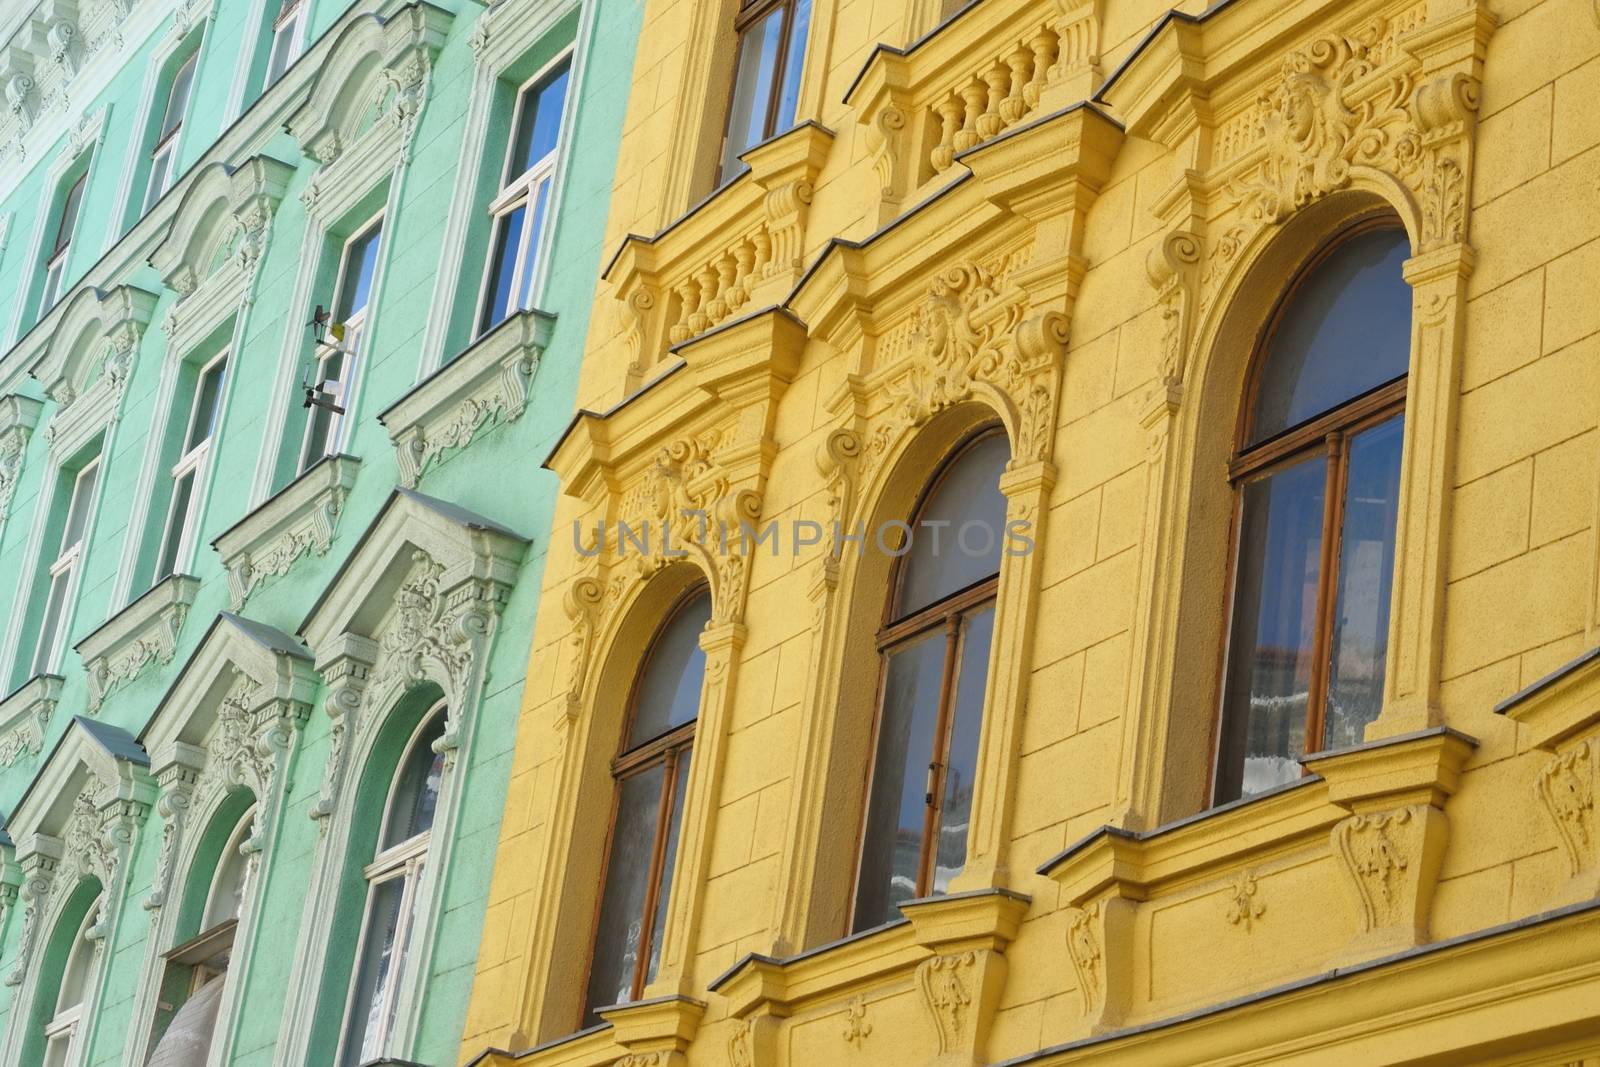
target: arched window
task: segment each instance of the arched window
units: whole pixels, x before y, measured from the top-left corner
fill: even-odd
[[[89,931],[99,911],[99,901],[95,900],[86,911],[68,949],[52,1015],[44,1027],[46,1045],[43,1067],[63,1067],[71,1060],[81,1027],[83,1007],[87,994],[95,953],[96,944],[89,936]]]
[[[620,754],[611,763],[616,786],[608,855],[586,989],[584,1025],[598,1021],[597,1009],[638,999],[655,974],[659,959],[705,666],[699,638],[711,616],[711,597],[706,587],[700,585],[680,599],[654,637],[630,695]]]
[[[852,923],[856,932],[896,918],[899,903],[943,892],[964,866],[1006,514],[999,480],[1011,453],[1004,433],[992,428],[969,439],[944,466],[926,490],[911,524],[912,534],[898,559],[877,643],[880,656],[879,696],[873,761],[862,833]]]
[[[368,884],[367,903],[344,1029],[344,1045],[339,1063],[351,1067],[383,1055],[395,1022],[399,994],[411,945],[410,940],[419,904],[418,896],[444,769],[444,755],[433,750],[445,727],[445,709],[442,703],[432,708],[406,745],[389,789],[376,854],[363,872]]]
[[[1302,754],[1357,743],[1382,708],[1410,336],[1411,291],[1401,272],[1410,249],[1405,232],[1392,223],[1368,222],[1342,235],[1300,273],[1271,322],[1258,352],[1230,473],[1236,491],[1233,604],[1222,703],[1213,800],[1219,803],[1260,792],[1298,778]]]
[[[165,1019],[158,1015],[159,1038],[147,1067],[203,1067],[210,1052],[245,888],[248,859],[243,849],[255,816],[252,807],[234,824],[217,859],[205,899],[197,935],[166,953],[167,971],[162,984],[163,993],[179,1006]]]

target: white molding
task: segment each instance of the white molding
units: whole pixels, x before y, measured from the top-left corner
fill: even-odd
[[[54,456],[68,457],[97,433],[118,419],[121,399],[137,358],[139,345],[159,297],[130,284],[107,291],[91,288],[76,289],[45,341],[44,351],[27,369],[57,405],[48,421],[44,436]]]
[[[474,195],[486,164],[488,116],[497,86],[505,71],[550,33],[558,22],[579,5],[579,0],[509,0],[483,9],[475,21],[468,41],[474,53],[474,72],[456,178],[441,249],[438,278],[420,348],[416,379],[421,382],[443,363],[447,329],[452,310],[462,295],[466,237],[472,218],[486,207]],[[536,260],[539,272],[531,289],[536,306],[543,294],[549,253],[556,228],[584,66],[596,4],[584,4],[575,41],[560,54],[573,57],[558,144],[552,197]],[[473,303],[480,304],[484,283],[481,271]],[[498,157],[503,163],[505,150]]]
[[[394,444],[403,486],[415,487],[434,460],[446,452],[466,447],[487,426],[515,421],[523,414],[542,352],[548,344],[555,318],[539,311],[522,311],[512,315],[378,416]]]
[[[242,983],[249,972],[259,921],[262,879],[274,876],[271,856],[301,729],[310,712],[317,685],[309,651],[288,633],[224,612],[217,616],[140,736],[151,753],[152,772],[160,789],[156,807],[162,818],[161,844],[150,890],[142,906],[152,913],[151,934],[146,943],[142,979],[136,988],[126,1048],[147,1049],[165,962],[162,953],[176,942],[179,908],[165,906],[177,886],[195,873],[196,853],[207,827],[233,791],[246,788],[256,803],[246,848],[249,858],[229,973],[214,1029],[210,1063],[224,1062],[220,1054],[238,1020]]]
[[[136,741],[122,729],[76,717],[19,802],[8,823],[24,878],[19,897],[24,908],[23,925],[4,979],[7,985],[21,986],[12,997],[0,1052],[0,1062],[17,1063],[40,991],[39,968],[33,964],[41,943],[50,936],[80,879],[91,875],[99,880],[98,914],[87,935],[96,942],[95,976],[83,1004],[83,1018],[89,1021],[75,1057],[80,1063],[93,1040],[98,1004],[107,978],[107,945],[114,945],[130,858],[138,832],[155,800],[156,786],[148,771],[148,759]]]
[[[410,490],[396,489],[301,628],[325,682],[324,708],[334,723],[321,797],[312,812],[324,826],[312,865],[302,928],[287,987],[292,991],[273,1059],[275,1067],[310,1063],[309,1043],[316,1006],[323,997],[344,997],[347,988],[321,989],[332,915],[346,864],[358,790],[351,788],[394,704],[413,687],[428,682],[443,690],[448,707],[444,734],[433,747],[447,756],[420,894],[419,921],[411,934],[413,950],[401,980],[395,1031],[386,1055],[406,1057],[414,1041],[417,1009],[431,969],[431,956],[444,896],[438,889],[449,870],[460,812],[462,781],[455,756],[470,746],[499,615],[517,577],[528,540],[487,518]]]
[[[88,680],[88,709],[96,713],[110,692],[134,679],[149,662],[169,663],[175,654],[178,638],[199,586],[199,580],[189,575],[175,574],[164,579],[104,623],[74,646],[82,661]]]
[[[8,516],[10,504],[22,474],[27,445],[40,416],[43,406],[41,401],[19,394],[10,394],[0,399],[0,529]]]
[[[60,675],[44,674],[34,677],[0,701],[0,767],[10,767],[25,755],[37,756],[41,752],[48,727],[58,702],[64,681]]]
[[[231,608],[238,612],[256,589],[271,578],[283,576],[302,555],[325,555],[330,548],[343,507],[362,463],[354,456],[338,454],[323,459],[212,542],[228,575]]]

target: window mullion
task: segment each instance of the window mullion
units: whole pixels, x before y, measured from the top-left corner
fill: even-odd
[[[961,631],[961,615],[953,612],[945,622],[945,648],[938,707],[933,735],[933,748],[927,770],[923,836],[918,877],[918,896],[927,896],[931,891],[937,851],[941,797],[948,758],[949,736],[953,717],[952,708],[959,654]]]
[[[663,763],[663,779],[658,808],[643,910],[640,939],[631,988],[631,998],[637,1000],[642,996],[652,946],[654,917],[660,894],[665,856],[665,844],[668,834],[675,789],[678,749],[667,749]]]
[[[1307,705],[1304,743],[1307,753],[1321,750],[1331,666],[1331,635],[1335,593],[1335,582],[1342,517],[1343,473],[1348,451],[1344,431],[1335,429],[1326,438],[1326,482],[1321,537],[1312,665]]]

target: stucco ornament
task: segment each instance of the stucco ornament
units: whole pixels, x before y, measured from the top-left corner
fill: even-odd
[[[867,1005],[864,995],[856,995],[845,1006],[843,1035],[846,1041],[859,1049],[864,1045],[866,1039],[872,1034],[873,1026],[867,1019]]]
[[[1596,846],[1595,787],[1600,778],[1600,740],[1590,738],[1559,754],[1541,769],[1536,784],[1537,795],[1558,833],[1571,874],[1575,876],[1595,866],[1600,853]]]
[[[972,973],[977,962],[975,953],[969,951],[949,955],[935,956],[920,964],[916,973],[916,980],[935,1030],[940,1055],[962,1048],[966,1022],[973,1004]]]
[[[1259,899],[1259,886],[1256,874],[1246,869],[1238,874],[1227,892],[1227,903],[1225,915],[1228,922],[1248,933],[1252,930],[1254,923],[1262,918],[1266,910],[1265,902]]]
[[[1073,908],[1068,911],[1067,949],[1083,999],[1086,1014],[1092,1014],[1098,1006],[1104,1002],[1102,950],[1095,929],[1100,904],[1096,903],[1084,908]]]

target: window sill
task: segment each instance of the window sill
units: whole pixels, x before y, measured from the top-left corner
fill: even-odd
[[[1213,936],[1206,965],[1230,994],[1249,994],[1284,981],[1414,948],[1427,940],[1427,918],[1447,833],[1443,804],[1459,785],[1461,770],[1476,745],[1471,738],[1442,727],[1303,758],[1310,775],[1290,785],[1143,832],[1105,825],[1037,869],[1061,887],[1061,903],[1067,914],[1069,955],[1089,1003],[1082,1038],[1198,1007],[1185,998],[1191,985],[1152,972],[1133,982],[1158,927],[1238,931],[1242,936]],[[1319,909],[1295,908],[1295,901],[1326,882],[1348,882],[1358,900],[1348,919]],[[1271,931],[1265,942],[1293,950],[1264,955],[1248,935],[1259,922]]]
[[[488,426],[516,421],[524,412],[537,366],[553,330],[554,317],[540,310],[527,310],[511,316],[484,335],[379,415],[395,447],[402,485],[415,489],[428,468],[445,452],[465,448]]]
[[[145,665],[153,660],[169,663],[176,651],[178,635],[200,585],[199,579],[189,575],[175,574],[164,579],[120,611],[74,647],[83,661],[88,679],[88,709],[96,712],[110,692],[135,678]]]
[[[64,682],[61,676],[49,674],[35,676],[0,701],[0,767],[10,767],[25,755],[37,756],[42,750],[45,733],[57,705]]]
[[[228,575],[231,610],[238,611],[266,579],[284,576],[297,559],[309,553],[321,556],[328,552],[345,502],[362,463],[354,456],[339,454],[324,458],[213,541],[211,546],[219,553]]]

